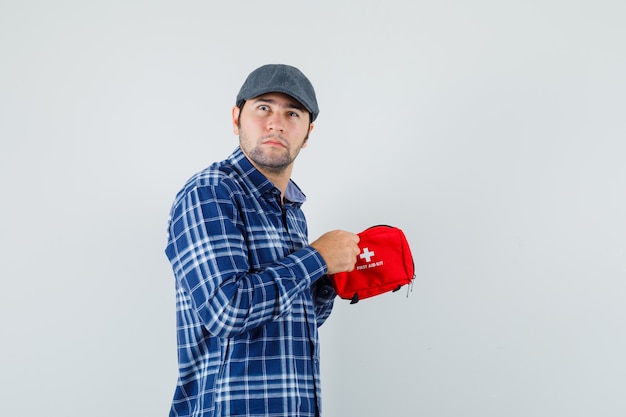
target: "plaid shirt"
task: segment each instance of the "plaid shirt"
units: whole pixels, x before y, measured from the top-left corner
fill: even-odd
[[[318,252],[308,245],[306,220],[300,208],[306,197],[292,181],[285,192],[285,203],[281,204],[279,190],[249,162],[238,147],[226,160],[212,165],[191,178],[177,195],[170,214],[169,235],[166,253],[172,265],[176,281],[177,326],[179,378],[169,416],[272,416],[291,417],[320,416],[320,394],[318,328],[330,314],[336,293],[328,283],[325,263]]]

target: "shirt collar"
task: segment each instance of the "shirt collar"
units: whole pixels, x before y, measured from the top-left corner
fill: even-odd
[[[262,195],[269,194],[275,194],[281,191],[257,169],[252,164],[238,146],[228,158],[228,160],[234,168],[240,174],[244,181],[250,185],[252,189]],[[306,196],[298,186],[290,179],[284,194],[284,199],[294,205],[299,206],[306,201]]]

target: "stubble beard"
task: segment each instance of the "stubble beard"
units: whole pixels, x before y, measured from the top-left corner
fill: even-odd
[[[259,168],[273,174],[280,174],[290,167],[295,160],[307,139],[308,139],[308,134],[294,152],[290,149],[288,142],[278,135],[273,135],[259,139],[255,145],[251,145],[245,131],[241,130],[239,137],[240,145],[243,151],[254,163]],[[265,148],[262,144],[263,141],[272,137],[275,137],[281,140],[285,147],[278,152],[279,149],[270,150]]]

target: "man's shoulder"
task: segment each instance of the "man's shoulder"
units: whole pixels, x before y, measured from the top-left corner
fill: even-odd
[[[189,184],[193,184],[197,186],[211,187],[218,186],[224,183],[224,182],[235,181],[238,175],[232,164],[230,164],[228,160],[225,160],[220,162],[216,162],[193,175],[187,182]]]
[[[240,176],[233,165],[226,160],[220,162],[216,162],[196,173],[189,178],[179,193],[184,194],[194,189],[203,188],[225,188],[234,191],[239,188]]]
[[[236,199],[242,196],[247,196],[253,198],[259,198],[266,192],[275,186],[255,168],[238,147],[230,156],[219,162],[215,162],[207,167],[191,176],[177,195],[175,204],[191,193],[195,193],[206,195],[220,196],[220,198],[225,198]]]

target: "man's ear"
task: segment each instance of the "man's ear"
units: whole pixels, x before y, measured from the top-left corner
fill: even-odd
[[[231,113],[232,120],[233,132],[235,135],[239,135],[239,126],[240,108],[236,106],[235,105],[232,109],[232,115]]]
[[[313,131],[314,125],[315,124],[311,123],[310,122],[309,129],[308,133],[301,147],[304,148],[307,146],[309,137],[311,132]]]

